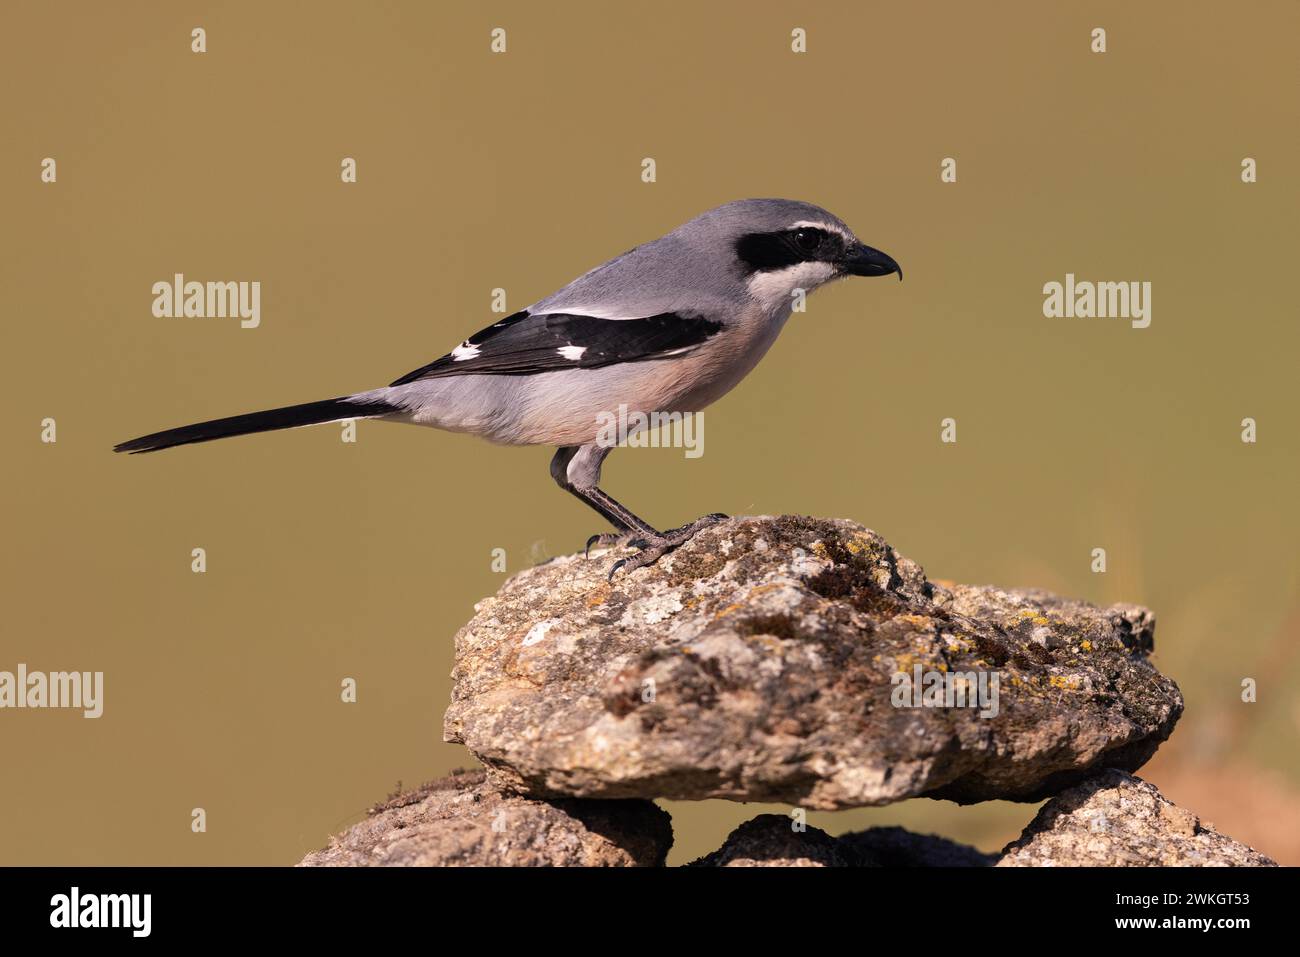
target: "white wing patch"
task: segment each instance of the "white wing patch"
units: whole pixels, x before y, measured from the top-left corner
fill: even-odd
[[[639,318],[637,314],[628,315],[626,310],[574,304],[546,305],[540,303],[530,307],[529,312],[533,315],[560,314],[580,316],[611,320],[623,320]]]
[[[464,361],[478,357],[480,353],[480,349],[478,345],[472,344],[467,340],[450,352],[453,361]]]
[[[557,351],[560,356],[568,360],[577,361],[581,359],[588,347],[569,344],[559,348]]]

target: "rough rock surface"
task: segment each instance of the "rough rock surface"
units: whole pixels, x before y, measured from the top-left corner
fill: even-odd
[[[733,519],[712,527],[652,566],[606,581],[615,554],[563,557],[513,576],[457,635],[452,702],[445,719],[444,738],[466,744],[501,787],[543,796],[709,798],[788,803],[816,809],[877,805],[921,795],[971,802],[989,799],[1037,800],[1077,782],[1097,767],[1139,768],[1171,731],[1184,706],[1178,687],[1148,663],[1155,621],[1149,611],[1129,604],[1100,608],[1040,592],[935,583],[875,533],[848,521],[787,517]],[[999,674],[997,716],[980,717],[980,707],[894,707],[894,674],[928,671]]]
[[[919,835],[898,827],[877,827],[842,835],[838,840],[840,846],[857,860],[859,866],[906,867],[990,867],[998,861],[997,855],[983,853],[976,848],[935,835]]]
[[[1018,840],[1007,846],[997,866],[1277,866],[1270,858],[1221,834],[1199,820],[1195,814],[1168,801],[1153,785],[1120,771],[1109,770],[1073,787],[1046,804]]]
[[[689,866],[724,867],[754,866],[815,867],[875,867],[990,866],[997,860],[996,855],[986,855],[974,848],[936,836],[914,834],[897,827],[873,828],[835,838],[820,829],[809,826],[803,831],[795,831],[790,818],[774,814],[764,814],[744,823],[733,831],[720,849],[693,862]]]
[[[858,860],[842,850],[836,839],[818,828],[809,826],[804,831],[794,831],[791,818],[773,814],[763,814],[740,825],[729,835],[721,848],[691,863],[692,867],[837,867],[854,866]]]
[[[329,846],[306,856],[298,866],[662,866],[673,840],[670,816],[650,802],[565,800],[546,802],[500,794],[486,782],[482,771],[458,773],[372,807],[366,819],[333,838]]]

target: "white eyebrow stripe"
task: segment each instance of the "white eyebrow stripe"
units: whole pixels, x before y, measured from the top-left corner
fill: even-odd
[[[790,226],[791,229],[806,228],[814,228],[836,233],[846,240],[853,240],[852,235],[842,228],[833,224],[805,220],[794,223]]]

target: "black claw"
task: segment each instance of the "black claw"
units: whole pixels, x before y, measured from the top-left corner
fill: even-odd
[[[652,538],[635,538],[626,543],[631,547],[638,549],[637,554],[614,563],[608,574],[608,579],[611,583],[620,570],[632,571],[654,564],[659,558],[688,541],[700,530],[730,517],[722,513],[711,513],[689,524],[658,535]]]
[[[592,544],[600,540],[602,536],[600,532],[591,536],[587,541],[584,550],[584,558],[590,558],[590,549]]]

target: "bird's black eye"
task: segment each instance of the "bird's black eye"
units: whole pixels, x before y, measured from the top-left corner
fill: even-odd
[[[808,229],[799,229],[794,232],[793,237],[793,241],[796,247],[803,252],[807,253],[811,253],[816,251],[820,245],[821,239],[821,235],[818,230]]]

